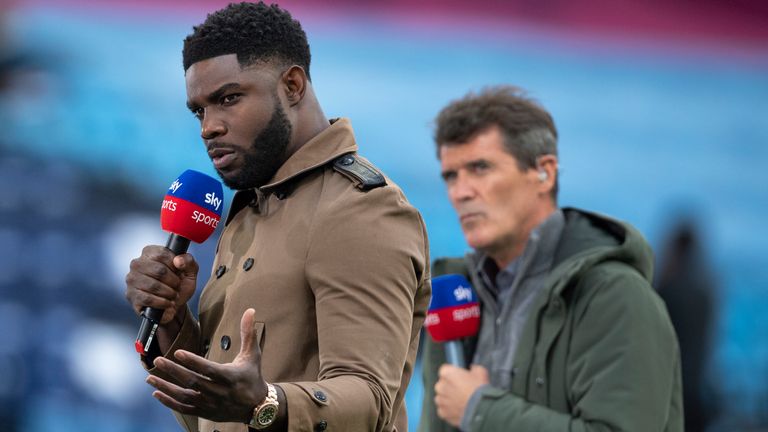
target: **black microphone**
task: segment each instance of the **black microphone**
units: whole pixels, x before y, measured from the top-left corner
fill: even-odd
[[[135,344],[135,348],[138,353],[145,355],[154,338],[156,332],[163,314],[165,310],[155,308],[145,307],[140,314],[142,318]],[[165,247],[176,255],[180,255],[186,253],[190,244],[190,240],[177,234],[170,234]]]

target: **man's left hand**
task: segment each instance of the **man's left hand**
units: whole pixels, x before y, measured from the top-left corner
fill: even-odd
[[[149,376],[146,381],[158,390],[153,392],[153,396],[166,406],[180,413],[192,415],[219,422],[236,422],[247,423],[252,416],[253,408],[264,400],[267,394],[267,384],[261,373],[261,352],[254,326],[254,309],[247,309],[241,320],[241,349],[232,363],[222,364],[212,362],[191,352],[180,350],[175,352],[176,363],[160,356],[154,363],[156,368],[171,377],[173,383],[155,376]]]
[[[451,365],[446,364],[440,367],[438,374],[439,379],[435,386],[435,402],[438,416],[455,427],[459,427],[467,404],[473,393],[481,386],[489,383],[489,378],[487,369],[479,365],[472,365],[470,370],[468,370]]]

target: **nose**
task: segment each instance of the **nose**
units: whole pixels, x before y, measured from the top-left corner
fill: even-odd
[[[471,200],[476,197],[477,191],[467,177],[460,172],[449,187],[449,197],[452,202],[457,203],[465,202]]]
[[[205,114],[201,123],[201,136],[204,140],[208,140],[216,138],[226,134],[227,130],[225,123],[219,119],[216,118],[208,113]]]

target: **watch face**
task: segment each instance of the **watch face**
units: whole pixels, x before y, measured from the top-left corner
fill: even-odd
[[[276,417],[278,409],[278,406],[273,404],[269,404],[262,407],[258,412],[256,416],[256,420],[259,426],[268,426],[273,422]]]

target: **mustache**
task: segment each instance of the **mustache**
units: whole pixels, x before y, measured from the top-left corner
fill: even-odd
[[[454,209],[459,217],[467,215],[472,214],[484,213],[485,209],[481,206],[473,205],[462,205],[458,206],[455,206]]]
[[[219,142],[213,142],[211,143],[206,143],[206,149],[208,153],[212,152],[216,150],[229,150],[234,151],[238,147],[234,145],[229,143]]]

